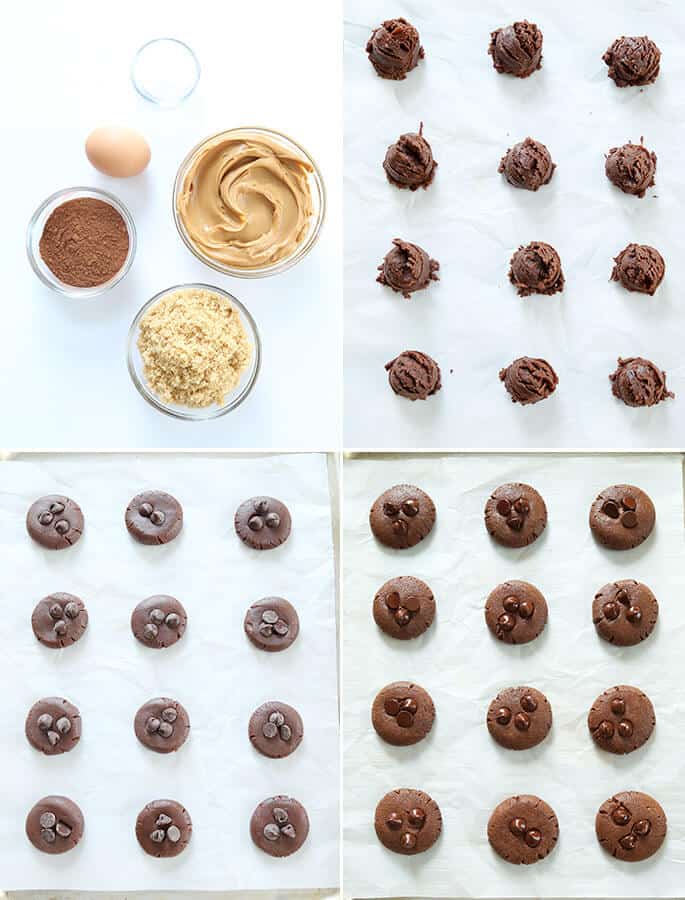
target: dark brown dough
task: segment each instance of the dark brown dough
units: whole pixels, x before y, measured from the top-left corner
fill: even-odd
[[[605,53],[602,58],[608,67],[608,77],[614,80],[618,87],[635,86],[643,86],[654,82],[659,74],[661,53],[658,47],[647,35],[630,37],[623,36],[615,40]]]
[[[151,856],[161,858],[175,857],[184,851],[192,836],[192,820],[186,809],[177,801],[166,799],[159,799],[149,803],[142,809],[137,818],[135,830],[138,841],[142,849]]]
[[[502,28],[497,29],[492,33],[488,53],[492,56],[494,68],[499,72],[508,74],[521,78],[529,77],[534,71],[541,68],[543,37],[542,33],[536,24],[523,20]]]
[[[525,405],[534,404],[549,397],[556,389],[559,379],[553,368],[546,360],[539,358],[522,357],[515,360],[507,367],[500,370],[499,377],[511,397],[512,401]]]
[[[661,283],[665,273],[665,262],[659,251],[650,246],[630,243],[614,259],[615,264],[612,272],[611,279],[620,282],[627,291],[644,293],[653,295]]]
[[[253,812],[250,822],[250,834],[255,845],[267,854],[274,857],[287,857],[299,850],[306,840],[309,832],[309,820],[305,807],[295,799],[281,795],[263,800]]]
[[[373,66],[379,76],[393,80],[403,80],[408,72],[415,68],[419,60],[424,58],[424,52],[417,29],[403,17],[385,21],[373,31],[366,45],[366,51]]]
[[[519,296],[528,296],[532,294],[552,295],[563,290],[564,284],[564,278],[558,253],[552,246],[544,242],[534,241],[525,246],[519,247],[512,257],[510,264],[509,278],[511,282],[517,289]]]
[[[424,400],[438,392],[441,388],[441,371],[437,362],[428,355],[415,350],[409,350],[403,352],[385,365],[390,386],[395,394],[413,401],[418,400]]]
[[[393,242],[393,248],[387,253],[379,267],[380,273],[376,280],[380,283],[388,286],[394,291],[400,293],[406,298],[410,298],[412,292],[425,289],[432,280],[436,281],[440,279],[437,273],[440,267],[439,262],[430,258],[428,254],[418,245],[395,238]]]
[[[550,181],[556,167],[546,146],[527,136],[523,141],[511,147],[501,159],[498,171],[503,174],[508,182],[515,187],[535,191]]]
[[[427,140],[423,136],[423,122],[421,122],[418,133],[410,133],[402,134],[395,143],[388,147],[383,165],[387,177],[391,184],[403,189],[407,188],[414,191],[421,187],[426,188],[432,183],[438,163],[434,160],[431,147]]]
[[[609,180],[623,192],[642,198],[650,187],[654,186],[657,160],[655,153],[651,152],[641,144],[628,143],[619,147],[612,148],[607,155],[605,165],[605,171]]]
[[[653,406],[669,398],[675,398],[675,394],[667,389],[666,382],[666,373],[660,369],[651,361],[640,357],[624,358],[619,357],[617,368],[609,377],[612,384],[612,394],[629,406],[636,407]]]

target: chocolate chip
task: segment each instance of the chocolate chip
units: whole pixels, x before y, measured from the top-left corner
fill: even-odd
[[[383,513],[388,517],[394,517],[399,514],[399,510],[398,506],[393,503],[389,502],[385,502],[383,505]]]
[[[169,723],[164,721],[159,724],[158,733],[164,738],[169,738],[173,733],[173,726]]]
[[[44,813],[40,816],[39,823],[42,828],[47,829],[51,829],[55,827],[56,823],[56,817],[54,813],[48,811]]]
[[[279,527],[281,522],[280,515],[275,512],[271,512],[266,515],[265,519],[265,523],[268,528],[275,529]]]
[[[409,527],[406,519],[396,519],[393,523],[392,528],[394,533],[398,535],[407,535]]]
[[[181,838],[181,834],[180,830],[177,826],[172,824],[167,830],[166,835],[167,839],[173,843],[177,843]]]
[[[59,619],[61,620],[56,621],[53,627],[55,633],[61,636],[65,635],[67,631],[67,623],[63,619]]]
[[[631,511],[626,511],[621,518],[622,525],[626,528],[631,529],[637,526],[638,521],[636,513]]]
[[[419,511],[419,504],[417,500],[413,499],[409,499],[404,501],[402,505],[402,510],[406,516],[412,517],[417,515]]]
[[[290,839],[296,839],[296,830],[292,824],[286,824],[281,830],[282,834]]]
[[[510,831],[515,835],[522,835],[526,833],[527,829],[527,824],[525,819],[521,817],[515,817],[510,821],[509,826]]]
[[[417,829],[422,829],[425,823],[426,815],[424,810],[419,808],[413,808],[408,815],[408,821],[411,826]]]
[[[268,624],[275,624],[278,620],[279,617],[277,612],[271,609],[267,609],[262,612],[262,621]]]
[[[619,616],[620,608],[618,604],[614,602],[610,601],[605,603],[602,609],[603,614],[605,618],[611,621],[615,620]]]
[[[71,730],[72,726],[71,722],[69,718],[65,716],[58,718],[55,724],[57,731],[61,734],[68,734]]]
[[[138,511],[141,516],[145,518],[149,518],[153,511],[153,506],[148,502],[142,502],[138,508]]]
[[[507,519],[507,524],[510,529],[514,531],[520,531],[523,526],[523,520],[520,516],[514,515]]]
[[[174,723],[178,716],[177,710],[173,707],[168,707],[163,710],[161,714],[161,718],[166,722],[170,723]]]
[[[51,746],[55,746],[59,743],[60,739],[60,735],[56,732],[52,730],[47,732],[47,738]]]
[[[49,506],[49,511],[56,515],[62,514],[65,510],[65,506],[62,502],[58,501],[53,501]]]
[[[273,634],[273,626],[269,624],[262,623],[259,628],[259,633],[264,637],[271,637]]]
[[[147,719],[145,726],[147,732],[151,734],[156,733],[159,729],[161,722],[159,718],[152,716]]]
[[[145,640],[151,641],[155,639],[158,635],[158,629],[156,625],[152,623],[145,624],[143,631],[143,636]]]
[[[514,596],[508,596],[503,601],[503,607],[506,611],[510,613],[514,613],[518,612],[520,604],[518,599]]]
[[[417,702],[412,698],[407,698],[401,701],[401,709],[409,711],[413,715],[417,712],[418,706]]]
[[[283,714],[279,711],[275,711],[269,715],[269,721],[278,727],[284,724],[285,718]]]
[[[398,725],[403,728],[408,728],[413,726],[414,722],[414,717],[409,711],[405,710],[401,710],[396,716],[396,720]]]
[[[611,710],[614,715],[620,716],[625,713],[625,699],[617,697],[612,700],[610,706]]]
[[[39,519],[38,519],[41,525],[45,526],[49,526],[52,522],[54,517],[50,512],[44,512],[40,514]]]
[[[283,741],[290,741],[292,737],[292,732],[291,728],[287,724],[283,724],[280,728],[280,736]]]
[[[284,619],[279,619],[273,627],[276,634],[282,637],[288,634],[290,629],[288,623],[283,620]]]
[[[393,610],[397,610],[400,605],[400,597],[398,592],[392,592],[386,597],[385,602],[389,609]]]
[[[497,511],[500,515],[504,517],[508,517],[510,513],[511,509],[511,505],[509,501],[503,498],[498,500],[496,506]]]
[[[165,831],[161,829],[155,829],[150,835],[151,841],[155,843],[162,843],[165,839]]]
[[[407,849],[413,849],[416,845],[417,840],[415,835],[408,832],[402,835],[401,840],[401,844],[402,848]]]
[[[155,608],[149,612],[149,621],[157,625],[161,625],[164,621],[165,617],[164,611],[158,608]]]
[[[635,497],[631,495],[627,495],[622,498],[622,504],[625,509],[635,511],[637,505]]]
[[[67,520],[61,519],[56,522],[54,527],[58,534],[65,535],[70,530],[70,526]]]
[[[56,619],[54,620],[61,619],[63,615],[63,611],[61,605],[57,603],[55,603],[50,606],[49,611],[51,618]]]
[[[53,717],[46,713],[38,716],[37,722],[38,728],[42,731],[46,732],[53,727]]]
[[[623,849],[628,850],[634,849],[637,843],[637,838],[634,834],[629,834],[624,836],[619,839],[619,843]]]
[[[623,587],[617,591],[616,595],[616,599],[622,604],[626,605],[630,605],[630,601],[628,593]]]
[[[606,500],[602,506],[602,512],[609,517],[613,519],[617,519],[620,514],[620,510],[618,505],[615,501],[611,500]]]
[[[396,812],[391,812],[386,820],[387,827],[393,830],[399,830],[402,826],[403,821],[401,816]]]
[[[176,630],[180,626],[181,620],[180,616],[176,612],[171,612],[166,616],[165,620],[165,624],[171,629]]]
[[[409,612],[413,613],[417,613],[420,609],[420,599],[416,596],[410,596],[405,599],[404,606]]]
[[[165,513],[160,510],[154,510],[150,516],[150,520],[154,525],[159,526],[163,525],[165,521],[166,517]]]
[[[282,825],[288,822],[289,818],[287,811],[284,809],[279,807],[275,807],[272,812],[275,821],[280,825]]]
[[[54,843],[56,839],[55,832],[49,829],[43,829],[41,832],[41,839],[47,843]]]
[[[538,706],[537,702],[533,696],[529,694],[522,696],[520,703],[523,710],[530,713],[534,712]]]
[[[165,814],[161,813],[157,818],[155,822],[155,826],[159,828],[163,828],[169,826],[172,822],[172,818]]]
[[[394,617],[397,624],[403,627],[407,625],[411,620],[411,615],[408,610],[401,606],[395,613]]]
[[[542,838],[541,832],[536,829],[529,829],[526,833],[524,838],[525,842],[529,847],[534,848],[538,847],[541,842]]]
[[[261,499],[256,501],[254,507],[255,511],[258,515],[263,516],[267,513],[269,509],[269,504],[267,499]]]
[[[520,712],[515,715],[514,720],[514,724],[518,731],[526,731],[530,728],[531,722],[530,718],[526,713]]]
[[[631,816],[627,809],[621,805],[615,808],[611,814],[611,817],[615,824],[622,826],[626,825],[630,820]]]
[[[69,619],[74,619],[78,616],[80,611],[77,602],[71,601],[65,605],[64,609],[64,613]]]
[[[525,498],[521,497],[516,500],[514,504],[514,508],[519,515],[524,516],[528,514],[530,510],[530,506],[528,502]]]
[[[498,625],[501,630],[506,631],[511,631],[515,626],[515,619],[513,615],[507,613],[503,613],[498,619]]]
[[[400,709],[400,700],[389,698],[385,700],[384,706],[384,710],[387,715],[394,717],[399,713]]]
[[[640,621],[642,617],[642,615],[640,607],[634,605],[630,606],[626,612],[626,616],[627,620],[633,623],[636,623]]]
[[[643,820],[638,821],[633,825],[632,830],[633,833],[639,836],[646,836],[651,830],[651,824],[649,820]]]
[[[277,841],[280,837],[280,830],[276,824],[270,823],[265,826],[263,830],[263,834],[266,839],[270,841]]]
[[[614,725],[610,721],[604,720],[599,723],[595,733],[603,740],[609,740],[613,737],[614,733]]]
[[[278,733],[278,729],[276,725],[270,722],[265,722],[262,728],[262,732],[264,736],[269,739],[275,738]]]
[[[524,600],[520,603],[518,612],[520,617],[524,619],[531,618],[534,612],[535,606],[533,601]]]
[[[55,830],[57,835],[65,839],[69,837],[72,833],[72,829],[65,823],[60,821],[56,823]]]
[[[249,529],[256,532],[261,530],[264,526],[264,520],[259,516],[252,516],[248,521],[248,525]]]
[[[507,725],[511,719],[511,710],[506,707],[502,707],[497,710],[495,718],[497,723],[503,726]]]
[[[632,736],[634,728],[633,729],[633,724],[629,719],[625,719],[619,722],[618,728],[618,732],[620,736],[624,738],[628,738]]]

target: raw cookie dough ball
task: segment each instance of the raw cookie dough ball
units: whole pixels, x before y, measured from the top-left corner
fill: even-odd
[[[556,166],[552,161],[550,153],[545,145],[527,136],[522,142],[516,144],[507,151],[500,162],[498,171],[504,174],[507,181],[514,187],[535,191],[550,181]]]
[[[543,36],[537,25],[524,20],[496,30],[492,32],[488,53],[492,56],[494,68],[499,72],[522,78],[530,76],[533,72],[541,67]]]
[[[648,36],[632,37],[622,36],[614,41],[604,54],[602,58],[609,68],[608,76],[613,79],[618,87],[647,85],[654,82],[659,74],[661,53],[656,44]]]
[[[441,372],[437,363],[429,356],[418,351],[405,351],[397,357],[386,364],[390,386],[395,393],[413,401],[419,399],[424,400],[441,389]]]
[[[558,384],[558,376],[552,367],[546,360],[539,358],[522,357],[515,360],[507,367],[502,369],[499,374],[499,378],[504,384],[513,401],[524,405],[534,404],[549,397],[555,390]]]
[[[628,143],[620,147],[612,148],[606,157],[605,170],[608,179],[623,192],[642,198],[648,188],[654,186],[657,157],[641,144]]]
[[[384,78],[394,80],[403,80],[408,72],[415,68],[419,60],[424,58],[424,52],[417,29],[403,17],[385,21],[373,31],[366,45],[367,54],[378,75]]]
[[[434,160],[431,147],[427,140],[423,136],[423,123],[420,123],[419,133],[407,133],[400,136],[396,142],[388,147],[383,164],[389,182],[400,189],[407,188],[414,191],[420,187],[427,188],[433,180],[438,163]]]
[[[513,256],[510,262],[509,280],[517,289],[519,296],[528,296],[532,294],[552,295],[563,290],[564,280],[560,258],[556,250],[550,245],[543,242],[534,241],[525,246],[520,246]]]
[[[609,376],[612,383],[612,392],[614,396],[623,401],[626,405],[634,407],[653,406],[666,399],[675,398],[675,394],[667,389],[666,382],[666,373],[660,369],[651,361],[640,357],[623,359],[619,357],[616,371]]]
[[[380,283],[388,286],[408,299],[412,292],[424,289],[428,286],[431,280],[439,280],[437,273],[440,266],[439,262],[430,258],[428,254],[420,246],[395,238],[393,242],[393,248],[387,253],[378,269],[380,273],[376,280]]]
[[[650,246],[630,243],[614,259],[615,263],[610,280],[619,281],[626,290],[653,295],[663,279],[665,272],[665,262],[659,251]]]

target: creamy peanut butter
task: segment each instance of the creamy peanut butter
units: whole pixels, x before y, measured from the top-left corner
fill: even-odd
[[[313,208],[308,176],[314,167],[303,157],[294,153],[268,135],[247,133],[243,135],[220,134],[201,145],[189,163],[177,199],[177,211],[189,239],[201,253],[220,264],[243,269],[250,269],[271,265],[291,256],[306,235]]]

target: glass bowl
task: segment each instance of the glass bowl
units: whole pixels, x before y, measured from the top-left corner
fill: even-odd
[[[163,107],[172,107],[180,104],[192,94],[198,83],[201,72],[199,62],[193,50],[185,43],[175,38],[166,37],[151,40],[141,46],[135,55],[131,69],[131,79],[136,90],[144,99]]]
[[[228,292],[213,285],[202,283],[187,283],[171,286],[156,294],[142,306],[131,324],[128,335],[127,364],[130,376],[139,393],[151,406],[164,413],[176,418],[195,421],[207,420],[222,416],[239,406],[249,395],[257,379],[261,364],[261,341],[255,320],[244,305]],[[228,395],[223,404],[197,408],[168,403],[155,394],[149,387],[145,378],[143,362],[138,346],[141,320],[153,305],[169,294],[175,291],[193,288],[210,291],[223,297],[238,313],[252,347],[252,357],[234,391]]]
[[[201,261],[217,271],[237,277],[246,278],[258,278],[278,274],[287,270],[304,258],[317,241],[325,217],[326,205],[326,196],[324,182],[315,161],[305,149],[291,138],[277,131],[257,126],[244,126],[211,135],[200,142],[189,152],[178,169],[173,190],[173,216],[180,237],[191,252]],[[312,165],[312,171],[309,175],[309,182],[313,211],[305,237],[297,246],[291,255],[270,265],[252,268],[240,268],[221,264],[205,254],[192,242],[178,213],[177,206],[178,197],[187,172],[197,153],[209,142],[221,138],[238,138],[250,136],[264,136],[281,145],[289,151],[300,155]]]
[[[40,280],[54,291],[73,298],[91,298],[106,292],[120,282],[128,272],[135,256],[137,242],[135,225],[132,217],[128,210],[114,195],[99,189],[84,187],[72,187],[57,192],[48,197],[36,210],[29,221],[26,239],[26,248],[31,267]],[[126,225],[129,238],[129,248],[127,256],[120,270],[110,279],[102,284],[90,287],[80,287],[66,284],[58,279],[47,266],[40,255],[39,244],[47,219],[56,208],[69,201],[81,198],[94,198],[108,203],[120,214]]]

